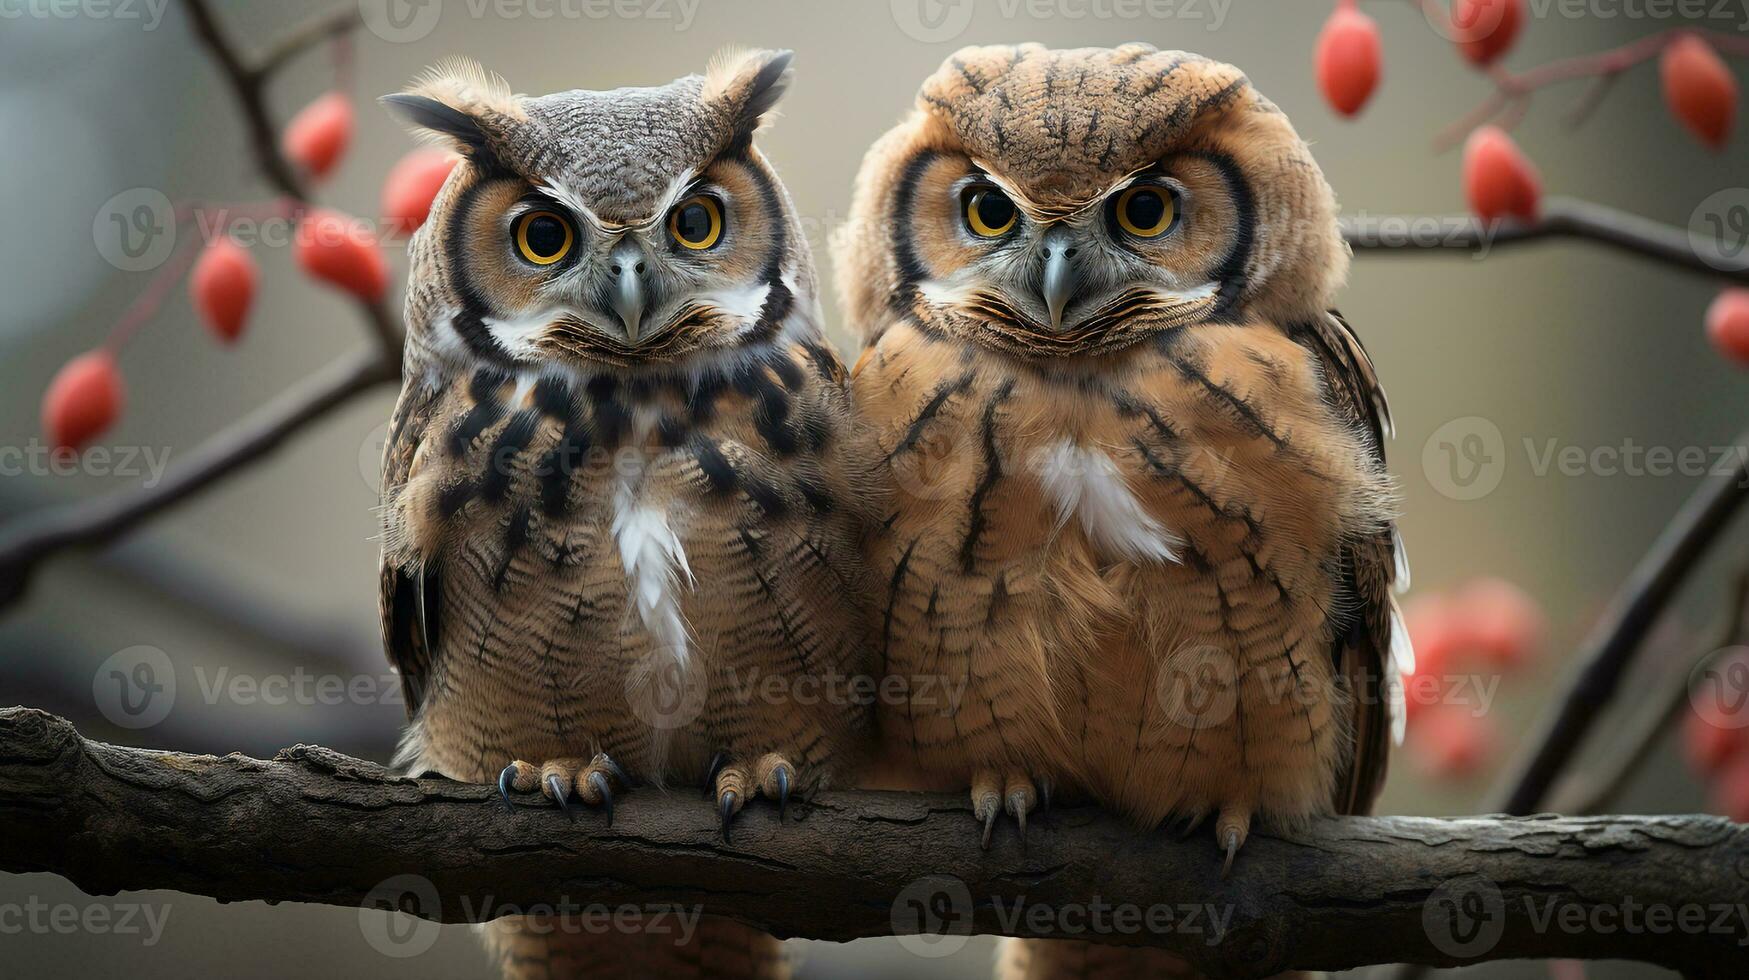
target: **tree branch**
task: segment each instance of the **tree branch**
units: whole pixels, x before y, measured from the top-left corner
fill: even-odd
[[[0,525],[0,609],[23,596],[32,573],[39,563],[62,548],[107,543],[132,529],[142,521],[194,495],[267,454],[294,433],[355,396],[399,377],[402,339],[387,304],[357,302],[375,344],[373,353],[344,357],[197,448],[188,463],[173,470],[162,483],[27,514]],[[279,150],[274,126],[265,106],[264,87],[276,71],[298,53],[326,39],[340,37],[362,22],[356,6],[349,6],[309,22],[281,39],[257,64],[250,65],[223,34],[206,0],[183,0],[195,36],[214,59],[241,109],[257,165],[266,180],[300,209],[309,202],[306,184]]]
[[[1544,202],[1541,219],[1533,223],[1509,222],[1484,223],[1469,216],[1394,216],[1342,219],[1343,235],[1356,252],[1388,254],[1449,250],[1475,251],[1560,238],[1589,240],[1681,270],[1749,286],[1749,258],[1726,257],[1715,244],[1694,240],[1686,231],[1590,202],[1556,196]]]
[[[374,350],[339,359],[196,448],[158,484],[38,510],[0,526],[0,608],[21,598],[37,565],[51,555],[70,546],[90,546],[110,542],[147,519],[196,494],[271,452],[297,431],[360,394],[399,377]]]
[[[1642,642],[1686,577],[1715,542],[1749,496],[1749,457],[1743,457],[1730,472],[1709,476],[1686,503],[1638,565],[1580,652],[1580,665],[1557,702],[1560,708],[1545,724],[1499,807],[1507,813],[1528,814],[1541,806],[1556,778],[1584,741],[1596,719],[1609,707]],[[1749,431],[1737,437],[1737,446],[1749,445]]]
[[[302,901],[345,906],[406,903],[422,917],[458,923],[548,904],[677,905],[736,918],[784,935],[839,940],[915,931],[917,908],[933,909],[925,929],[1054,937],[1171,948],[1215,977],[1260,977],[1287,968],[1335,970],[1394,960],[1450,965],[1499,958],[1600,957],[1644,960],[1703,976],[1733,976],[1748,936],[1740,919],[1693,911],[1705,921],[1654,935],[1620,918],[1749,905],[1749,829],[1707,816],[1502,819],[1345,818],[1320,821],[1293,835],[1255,832],[1228,881],[1212,841],[1137,832],[1094,808],[1059,809],[1021,844],[1009,838],[982,852],[968,802],[960,796],[855,792],[825,794],[784,824],[763,804],[740,815],[732,845],[720,842],[713,808],[692,795],[639,788],[624,795],[611,828],[594,812],[573,826],[531,793],[508,815],[489,786],[403,777],[319,747],[297,746],[268,761],[147,751],[86,741],[65,721],[29,708],[0,710],[0,871],[59,873],[93,894],[166,887],[228,900]]]

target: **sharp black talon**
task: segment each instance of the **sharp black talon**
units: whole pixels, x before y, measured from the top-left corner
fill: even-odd
[[[1238,831],[1229,831],[1226,843],[1226,855],[1222,870],[1222,880],[1228,879],[1238,848]]]
[[[511,799],[510,793],[512,781],[517,768],[513,762],[502,771],[498,780],[498,786],[507,812],[514,813],[514,806]]]
[[[1049,813],[1052,807],[1053,793],[1052,783],[1048,780],[1042,780],[1039,784],[1040,795],[1041,799],[1041,816]]]
[[[631,788],[633,784],[629,776],[621,766],[605,753],[601,753],[598,758],[598,762],[601,767],[606,769],[613,778],[619,781],[622,787]]]
[[[715,779],[726,764],[726,753],[719,752],[712,759],[708,766],[704,779],[704,785],[701,797],[708,799],[713,794]]]
[[[589,784],[600,794],[605,811],[607,826],[612,828],[614,817],[614,799],[606,777],[599,770],[589,773],[588,780]]]
[[[989,813],[985,820],[982,836],[981,848],[987,850],[990,842],[992,833],[1001,807],[992,805]]]
[[[734,806],[737,799],[737,794],[731,790],[723,793],[720,802],[721,826],[722,839],[724,843],[730,843],[730,825],[734,810]]]
[[[557,802],[558,806],[570,822],[575,822],[575,815],[571,809],[566,798],[568,794],[562,785],[560,778],[557,774],[547,776],[547,785],[551,790]]]
[[[779,792],[780,822],[785,819],[790,793],[790,784],[788,766],[780,766],[775,769],[774,775],[778,784]]]
[[[1026,843],[1027,820],[1027,814],[1024,802],[1024,797],[1017,793],[1017,804],[1015,808],[1019,836],[1023,845]]]

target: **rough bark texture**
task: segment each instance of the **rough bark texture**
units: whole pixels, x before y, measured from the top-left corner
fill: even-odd
[[[929,930],[1067,937],[1172,948],[1215,976],[1263,976],[1286,968],[1339,969],[1388,962],[1451,964],[1515,957],[1625,958],[1654,962],[1700,976],[1741,976],[1749,960],[1749,828],[1711,817],[1353,818],[1325,820],[1295,834],[1254,833],[1227,881],[1211,838],[1138,832],[1092,808],[1060,809],[1031,827],[1024,847],[1009,827],[983,852],[967,802],[956,796],[847,792],[826,794],[779,823],[774,807],[757,803],[737,818],[731,843],[722,843],[713,809],[690,792],[637,788],[623,795],[612,828],[596,810],[571,823],[533,795],[508,814],[490,787],[402,776],[319,747],[299,745],[269,761],[148,751],[87,741],[66,721],[33,709],[0,709],[0,871],[60,873],[91,894],[163,887],[228,900],[304,901],[349,906],[409,902],[378,887],[395,876],[418,875],[412,912],[443,921],[466,921],[476,908],[526,908],[558,902],[698,905],[791,936],[838,940],[916,931],[920,907]]]

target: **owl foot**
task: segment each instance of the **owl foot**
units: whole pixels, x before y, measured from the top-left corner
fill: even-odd
[[[553,800],[570,821],[575,822],[575,812],[571,809],[569,798],[573,791],[586,804],[604,809],[608,827],[612,827],[615,784],[622,790],[631,787],[631,781],[623,769],[605,753],[599,753],[591,759],[569,758],[550,760],[538,767],[524,760],[515,760],[500,773],[498,787],[508,810],[513,808],[510,793],[512,789],[521,792],[528,792],[538,788],[548,799]]]
[[[1248,837],[1251,821],[1251,811],[1248,806],[1229,803],[1222,807],[1215,828],[1217,841],[1225,850],[1225,858],[1222,868],[1223,880],[1229,876],[1237,853]]]
[[[721,832],[724,843],[730,842],[730,826],[734,817],[752,797],[761,795],[778,803],[780,822],[785,819],[795,777],[795,767],[779,753],[765,753],[750,767],[733,760],[729,753],[718,753],[711,763],[706,775],[705,790],[707,795],[714,792],[721,821]]]
[[[983,825],[981,846],[987,850],[999,814],[1005,811],[1016,820],[1021,841],[1025,841],[1028,815],[1039,808],[1041,794],[1030,777],[1019,771],[1010,771],[1004,775],[992,770],[980,770],[973,775],[971,791],[974,815]],[[1045,807],[1049,806],[1050,790],[1048,781],[1040,781]]]

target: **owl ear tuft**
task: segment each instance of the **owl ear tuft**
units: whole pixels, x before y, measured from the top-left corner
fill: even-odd
[[[525,119],[526,115],[505,80],[467,59],[451,59],[439,63],[419,77],[405,92],[382,97],[381,102],[407,122],[469,157],[477,158],[489,153],[494,132],[505,123]]]
[[[731,114],[732,135],[727,144],[732,148],[743,147],[750,142],[755,132],[766,122],[785,92],[792,76],[790,67],[794,52],[787,50],[730,50],[719,53],[712,61],[707,71],[701,97],[707,102],[721,106]]]
[[[379,101],[407,123],[417,128],[454,144],[456,149],[470,156],[475,156],[486,147],[486,136],[474,117],[430,97],[406,93],[397,93],[380,97]]]

